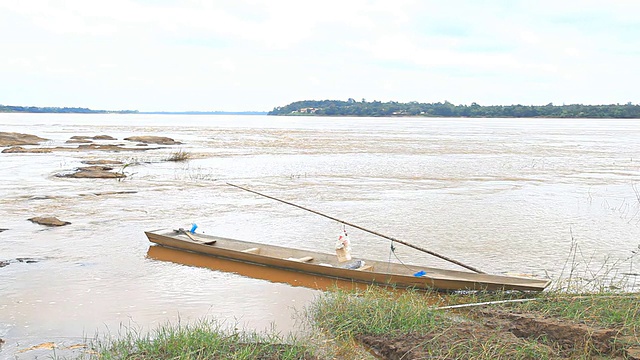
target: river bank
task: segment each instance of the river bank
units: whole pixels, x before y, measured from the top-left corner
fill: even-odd
[[[54,354],[54,358],[89,359],[120,359],[133,357],[137,359],[202,359],[206,358],[287,360],[356,359],[500,359],[560,359],[573,358],[640,359],[640,294],[611,292],[593,293],[571,293],[552,291],[537,294],[499,293],[444,294],[432,292],[405,290],[401,291],[370,287],[363,290],[344,291],[335,289],[324,293],[298,315],[305,336],[285,337],[274,332],[260,333],[242,331],[209,318],[186,324],[166,324],[150,331],[137,328],[121,328],[116,337],[97,337],[85,343],[65,347],[52,342],[21,350],[18,354]]]

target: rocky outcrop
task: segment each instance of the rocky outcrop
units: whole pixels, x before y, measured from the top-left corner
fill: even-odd
[[[172,139],[167,137],[151,136],[137,136],[126,138],[126,140],[137,142],[136,147],[127,147],[123,144],[104,144],[94,143],[93,140],[118,140],[110,135],[99,135],[93,136],[75,135],[65,142],[68,144],[80,144],[76,147],[62,147],[64,146],[31,148],[20,146],[23,145],[38,145],[40,142],[48,140],[34,135],[17,133],[0,132],[0,147],[9,147],[1,151],[3,153],[50,153],[56,151],[66,151],[70,152],[91,151],[97,150],[104,151],[112,151],[116,152],[123,151],[143,151],[157,149],[157,147],[151,148],[146,144],[172,145],[181,143]]]
[[[109,145],[111,144],[103,145],[91,143],[89,144],[81,144],[76,147],[64,147],[42,148],[25,148],[20,146],[16,146],[8,148],[3,150],[2,153],[50,153],[54,151],[65,151],[69,152],[90,151],[94,150],[118,152],[123,151],[138,151],[151,150],[156,148],[142,148],[124,147],[120,145]]]
[[[93,139],[94,140],[117,140],[117,139],[109,135],[101,135],[91,136],[79,135],[75,135],[70,138],[70,139],[65,142],[68,143],[91,143]]]
[[[33,135],[20,133],[10,132],[0,132],[0,147],[16,146],[21,145],[37,145],[44,141],[47,141],[48,139],[43,138]]]
[[[113,178],[117,179],[126,177],[125,173],[119,172],[113,172],[114,168],[110,166],[102,165],[94,165],[90,166],[77,168],[75,172],[71,173],[63,174],[58,174],[57,177],[74,178]]]
[[[73,138],[68,140],[64,143],[72,144],[76,144],[77,143],[81,144],[92,143],[92,140],[86,139],[73,139]]]
[[[91,138],[94,140],[117,140],[117,139],[111,136],[107,135],[97,135]]]
[[[152,136],[131,136],[133,137],[128,137],[124,139],[129,141],[150,144],[169,145],[173,145],[182,144],[182,143],[173,139],[168,137]]]
[[[27,220],[41,225],[50,226],[63,226],[71,224],[71,223],[66,221],[62,221],[55,217],[34,217]]]
[[[12,147],[2,150],[2,153],[50,153],[53,151],[49,148],[25,148],[21,146],[12,146]]]

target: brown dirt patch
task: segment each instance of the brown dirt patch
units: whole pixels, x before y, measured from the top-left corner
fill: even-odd
[[[611,353],[613,349],[613,341],[619,334],[619,330],[611,329],[595,328],[582,323],[577,323],[565,320],[553,318],[546,318],[535,314],[515,313],[499,310],[482,310],[475,313],[479,315],[484,319],[488,319],[485,325],[495,328],[503,328],[509,331],[515,335],[522,338],[543,338],[558,345],[563,349],[570,350],[577,348],[584,349],[588,348],[598,353]]]
[[[357,340],[370,349],[373,354],[382,359],[425,359],[429,358],[444,359],[473,358],[479,357],[490,358],[492,349],[499,349],[495,355],[504,358],[514,358],[535,359],[541,357],[559,359],[586,356],[596,358],[637,358],[640,353],[640,347],[633,344],[625,346],[615,341],[621,332],[616,329],[595,328],[585,324],[556,318],[546,318],[536,314],[514,313],[498,310],[483,310],[470,313],[468,318],[461,318],[452,326],[442,331],[430,333],[390,334],[357,336]]]

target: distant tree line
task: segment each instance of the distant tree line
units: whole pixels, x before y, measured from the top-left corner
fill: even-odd
[[[135,110],[108,111],[106,110],[92,110],[87,108],[69,107],[44,107],[22,106],[10,106],[0,105],[0,112],[9,113],[71,113],[94,114],[98,114],[115,113],[122,114],[139,113]]]
[[[563,105],[554,105],[550,103],[544,106],[524,105],[497,105],[483,106],[474,102],[470,105],[455,105],[449,102],[428,103],[410,102],[406,103],[373,101],[368,103],[365,99],[358,101],[351,98],[347,101],[333,100],[325,100],[319,101],[311,100],[294,102],[286,106],[273,108],[267,115],[306,115],[329,116],[348,116],[387,117],[391,116],[458,117],[491,118],[530,118],[534,117],[557,118],[640,118],[640,106],[629,103],[622,105],[618,104],[606,105],[583,105],[579,104]]]

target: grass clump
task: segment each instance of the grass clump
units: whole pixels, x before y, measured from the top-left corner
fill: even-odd
[[[449,321],[433,311],[426,305],[424,297],[413,291],[404,291],[400,293],[396,293],[377,287],[370,287],[363,291],[356,290],[352,292],[337,289],[327,293],[318,298],[308,310],[310,316],[313,323],[322,328],[329,329],[336,335],[342,338],[347,338],[357,334],[385,334],[395,331],[403,332],[428,330],[437,324]]]
[[[399,292],[370,286],[367,290],[349,292],[338,290],[324,294],[306,310],[312,324],[339,340],[347,342],[354,339],[366,345],[376,354],[384,358],[408,358],[496,359],[503,358],[536,359],[553,358],[553,352],[551,348],[532,339],[523,339],[507,332],[495,331],[473,321],[447,311],[437,310],[432,304],[442,305],[442,300],[437,299],[440,295],[433,293],[410,290]]]
[[[558,290],[540,293],[502,292],[476,292],[446,295],[432,292],[414,291],[399,292],[377,288],[370,288],[365,291],[336,291],[325,293],[306,310],[311,323],[327,334],[346,343],[355,341],[363,344],[379,356],[385,358],[516,359],[550,359],[608,357],[623,357],[629,352],[640,348],[640,293],[568,293]],[[469,306],[453,308],[448,306],[461,304]]]
[[[187,161],[187,160],[191,159],[192,155],[191,153],[181,149],[178,150],[173,152],[166,158],[166,161],[179,162]]]
[[[261,359],[269,360],[283,359],[315,359],[310,350],[300,342],[292,338],[284,339],[277,335],[241,332],[237,330],[226,330],[218,322],[211,320],[201,320],[193,324],[181,325],[167,324],[159,327],[150,333],[144,334],[134,328],[125,328],[115,339],[95,340],[91,345],[92,350],[89,354],[89,359],[134,359],[138,360],[155,359]]]

